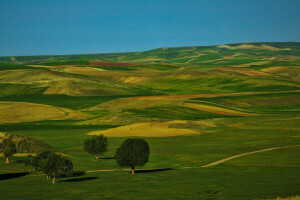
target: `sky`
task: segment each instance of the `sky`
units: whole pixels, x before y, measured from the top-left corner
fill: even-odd
[[[163,47],[197,46],[216,45],[243,42],[270,42],[291,41],[300,42],[300,0],[0,0],[0,56],[37,55],[54,55],[121,52],[143,51]]]

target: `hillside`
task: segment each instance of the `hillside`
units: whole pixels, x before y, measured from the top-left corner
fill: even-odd
[[[266,43],[243,43],[209,46],[161,48],[140,52],[72,55],[26,56],[0,57],[0,131],[30,137],[41,141],[70,157],[74,163],[74,170],[86,172],[81,178],[66,178],[55,188],[51,189],[50,196],[54,199],[63,194],[69,199],[81,197],[88,199],[92,193],[101,188],[101,194],[104,198],[113,199],[122,193],[126,199],[140,199],[147,193],[151,194],[148,198],[184,199],[188,193],[190,199],[212,199],[214,194],[220,195],[215,199],[266,199],[299,195],[299,178],[300,110],[300,42],[270,42]],[[128,137],[144,137],[149,143],[151,151],[149,161],[146,166],[138,169],[145,170],[132,179],[116,165],[114,158],[116,148]],[[41,176],[28,176],[3,181],[18,185],[19,191],[6,198],[21,199],[24,191],[23,185],[34,185],[33,199],[41,199],[49,188]],[[92,135],[103,134],[108,137],[109,147],[102,161],[96,161],[83,150],[83,142]],[[3,173],[24,172],[23,164],[17,163],[10,166],[0,165],[0,169]],[[1,192],[11,191],[7,185]],[[220,163],[207,168],[211,163]]]

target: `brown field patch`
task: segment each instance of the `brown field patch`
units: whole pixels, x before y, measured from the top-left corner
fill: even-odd
[[[60,108],[52,106],[39,104],[19,102],[14,102],[2,101],[4,102],[0,102],[0,122],[1,124],[10,123],[29,122],[33,121],[50,120],[54,120],[77,119],[82,119],[88,117],[88,115],[80,112],[81,111],[75,111],[70,109]]]
[[[215,69],[223,71],[231,71],[236,72],[247,75],[252,76],[270,76],[270,74],[256,70],[252,69],[244,68],[237,68],[221,67],[215,67],[217,68],[213,68]]]
[[[169,128],[169,123],[161,123],[155,122],[157,123],[138,123],[124,126],[106,130],[102,131],[94,131],[87,134],[90,135],[98,135],[102,134],[108,137],[168,137],[184,135],[190,135],[201,134],[197,131],[186,129]]]

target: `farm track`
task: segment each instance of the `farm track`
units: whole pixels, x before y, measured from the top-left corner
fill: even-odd
[[[293,145],[277,147],[269,148],[264,149],[240,154],[233,156],[228,157],[202,166],[183,167],[175,168],[167,168],[170,170],[190,169],[193,168],[204,168],[218,165],[227,161],[235,159],[241,157],[253,154],[269,151],[281,149],[297,147],[300,147],[300,144],[296,145]],[[84,172],[87,173],[91,173],[104,172],[123,171],[129,171],[132,169],[100,169],[98,170],[88,170]],[[149,168],[145,169],[141,169],[140,171],[158,171],[161,169],[153,168]],[[33,174],[31,175],[27,175],[30,176],[44,176],[44,174]],[[139,171],[138,169],[137,171]]]
[[[277,147],[270,148],[254,151],[249,152],[240,154],[233,156],[227,157],[227,158],[216,161],[203,166],[188,167],[170,168],[171,169],[181,169],[198,168],[203,168],[208,167],[215,166],[230,160],[248,155],[264,152],[269,151],[281,149],[287,148],[300,147],[300,143],[299,145],[293,145]],[[88,173],[101,172],[114,171],[126,171],[131,169],[104,169],[102,170],[89,170],[85,172]],[[145,170],[149,171],[150,170],[157,170],[155,169],[142,169],[141,171]]]

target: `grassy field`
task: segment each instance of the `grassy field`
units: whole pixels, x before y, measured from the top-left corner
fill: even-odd
[[[11,164],[4,166],[4,158],[0,156],[0,199],[192,199],[252,199],[273,199],[279,197],[285,198],[300,195],[300,147],[298,146],[256,153],[240,157],[209,167],[201,167],[225,158],[254,151],[283,146],[300,145],[300,43],[248,43],[246,44],[232,44],[220,46],[164,48],[141,52],[106,54],[51,56],[0,57],[0,132],[27,136],[44,142],[72,160],[76,172],[73,177],[59,178],[55,186],[39,172],[29,173],[30,169],[23,164],[26,157],[19,155],[12,158]],[[114,158],[116,150],[125,139],[134,136],[142,137],[150,144],[150,161],[143,167],[138,167],[136,176],[129,175],[129,170],[120,168]],[[107,151],[99,161],[83,150],[83,144],[90,134],[107,134],[109,145]]]

